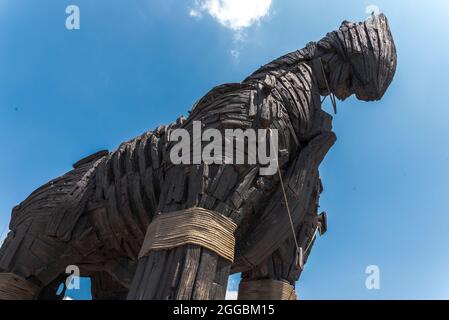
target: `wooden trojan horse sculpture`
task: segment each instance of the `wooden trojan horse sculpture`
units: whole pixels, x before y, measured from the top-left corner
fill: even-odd
[[[197,102],[187,119],[181,118],[171,125],[159,127],[123,144],[114,152],[101,151],[74,164],[73,170],[35,190],[26,200],[13,209],[9,233],[0,251],[0,299],[57,299],[56,290],[65,277],[66,266],[77,265],[82,275],[91,277],[93,299],[224,299],[228,277],[231,273],[242,272],[239,299],[295,299],[294,284],[298,279],[317,233],[326,230],[325,214],[318,215],[318,201],[322,188],[318,170],[319,164],[336,139],[332,129],[332,117],[322,110],[321,96],[334,95],[341,101],[354,94],[358,99],[366,101],[380,100],[394,77],[397,62],[396,51],[386,17],[378,14],[361,23],[343,22],[339,29],[297,51],[288,54],[262,67],[242,82],[222,85],[213,89]],[[271,175],[260,175],[259,164],[228,164],[224,163],[172,164],[169,155],[174,143],[169,141],[169,133],[178,127],[192,131],[193,121],[201,121],[202,129],[278,129],[278,171]]]

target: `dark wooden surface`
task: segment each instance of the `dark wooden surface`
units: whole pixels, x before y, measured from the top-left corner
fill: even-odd
[[[392,81],[396,66],[396,51],[386,18],[381,14],[357,25],[345,21],[339,29],[326,35],[322,40],[310,43],[303,49],[292,52],[263,66],[242,82],[222,85],[214,88],[198,101],[186,119],[182,117],[167,126],[161,126],[122,144],[113,152],[101,151],[76,162],[72,171],[40,187],[13,210],[9,233],[0,251],[0,272],[16,274],[42,289],[37,298],[46,299],[56,298],[57,284],[65,277],[65,268],[69,265],[78,265],[81,273],[93,278],[93,297],[97,299],[180,299],[224,299],[229,273],[242,272],[246,280],[266,279],[282,280],[294,284],[302,272],[294,265],[295,249],[278,175],[261,176],[258,164],[238,165],[213,164],[173,165],[168,157],[174,142],[168,142],[168,134],[175,128],[192,129],[193,121],[201,121],[204,129],[277,129],[279,133],[279,162],[293,216],[294,228],[302,247],[313,241],[313,232],[319,223],[318,202],[321,186],[318,169],[326,153],[336,140],[332,129],[332,117],[322,109],[321,97],[332,93],[342,100],[354,94],[361,100],[379,100]],[[156,215],[197,206],[216,211],[237,223],[235,260],[234,265],[207,249],[194,245],[186,245],[170,250],[154,251],[141,259],[137,258],[148,225]]]

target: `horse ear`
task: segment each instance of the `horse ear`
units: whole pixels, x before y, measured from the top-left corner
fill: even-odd
[[[353,24],[353,23],[347,20],[345,20],[341,23],[340,28],[340,29],[343,28],[347,27],[351,27]]]

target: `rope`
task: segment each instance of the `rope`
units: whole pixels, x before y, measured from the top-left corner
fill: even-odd
[[[217,212],[197,207],[177,211],[160,214],[152,221],[148,227],[142,248],[139,254],[139,258],[146,256],[153,250],[168,250],[180,246],[191,244],[202,246],[214,252],[220,256],[232,262],[234,259],[235,239],[234,235],[237,225],[229,218],[224,216]]]
[[[296,249],[295,264],[297,268],[303,268],[303,254],[302,247],[299,246],[297,239],[294,225],[287,197],[285,190],[284,184],[277,157],[276,158],[276,162],[278,175],[280,180],[281,187],[283,194],[284,199],[286,206],[287,211],[290,225]],[[270,134],[271,137],[271,130],[269,130]]]
[[[287,197],[279,164],[277,156],[275,159],[279,178],[282,191],[287,211],[290,225],[295,245],[296,249],[295,262],[295,267],[303,269],[303,251],[302,247],[300,247],[298,242],[297,239],[294,225]],[[271,130],[269,127],[268,131],[270,135],[270,139],[271,137]]]
[[[307,253],[316,237],[319,229],[317,226],[314,232],[314,233],[305,250],[303,250],[301,246],[299,246],[296,235],[294,225],[292,218],[292,215],[289,206],[281,173],[280,174],[279,164],[278,166],[278,173],[283,194],[286,205],[287,211],[292,232],[296,248],[296,253],[295,264],[297,268],[299,268],[303,269],[304,265],[303,257]]]
[[[335,97],[331,91],[330,90],[329,84],[327,78],[322,60],[321,58],[318,58],[320,63],[322,73],[327,89],[328,92],[331,100],[334,112],[334,114],[337,114],[337,110]],[[321,101],[322,104],[327,96]]]
[[[294,287],[288,283],[284,281],[269,279],[263,279],[261,280],[244,280],[240,282],[238,294],[238,300],[297,300],[297,298]]]
[[[310,248],[317,235],[317,233],[319,229],[319,227],[316,227],[316,228],[313,235],[311,240],[309,242],[304,252],[304,254],[306,254]]]
[[[304,265],[304,256],[308,251],[310,249],[311,245],[316,237],[319,227],[317,226],[315,230],[312,238],[309,242],[305,250],[299,245],[297,238],[293,221],[287,197],[283,180],[279,164],[277,157],[276,156],[276,160],[277,170],[284,199],[286,206],[287,211],[290,225],[296,249],[295,263],[295,267],[303,269]],[[268,129],[270,136],[271,138],[271,131],[272,130]]]

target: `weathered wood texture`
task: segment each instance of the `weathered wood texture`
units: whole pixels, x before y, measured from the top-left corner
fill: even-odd
[[[83,275],[92,276],[94,299],[121,299],[128,295],[128,299],[224,299],[229,273],[242,271],[244,280],[274,279],[294,284],[301,272],[294,264],[295,249],[278,175],[261,176],[258,164],[213,164],[175,165],[170,161],[169,153],[174,144],[167,139],[174,128],[185,128],[193,135],[193,121],[201,121],[202,130],[213,128],[223,133],[225,129],[277,129],[279,136],[278,159],[293,217],[294,227],[301,246],[312,247],[315,227],[320,224],[318,213],[318,200],[321,189],[318,168],[326,153],[336,140],[332,129],[332,117],[322,109],[321,97],[332,93],[342,100],[354,94],[361,100],[377,100],[382,97],[392,80],[396,66],[396,51],[385,16],[379,15],[357,24],[346,22],[336,31],[329,33],[320,41],[310,43],[303,49],[292,52],[263,66],[242,82],[222,85],[214,88],[196,103],[187,119],[181,118],[168,126],[161,126],[123,144],[114,152],[100,151],[75,163],[73,170],[36,190],[13,211],[8,237],[0,250],[0,273],[14,273],[40,289],[39,298],[51,299],[68,265],[78,265]],[[148,226],[156,215],[196,207],[212,210],[231,219],[237,224],[234,264],[207,249],[191,244],[168,250],[151,251],[150,255],[137,259]]]

